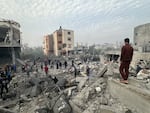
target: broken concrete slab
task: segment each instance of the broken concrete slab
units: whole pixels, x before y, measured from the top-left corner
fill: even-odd
[[[82,110],[75,104],[70,100],[69,101],[69,102],[72,108],[72,112],[75,113],[82,113]]]
[[[3,108],[0,108],[0,113],[17,113],[14,111]]]
[[[100,104],[103,105],[108,105],[108,99],[103,96],[104,97],[100,97]]]
[[[75,78],[76,82],[79,82],[78,87],[79,92],[83,87],[84,87],[86,82],[88,78],[86,77],[76,77],[76,80]]]
[[[84,104],[90,101],[91,100],[92,100],[97,97],[100,97],[103,92],[104,91],[96,92],[96,88],[95,90],[96,87],[100,87],[101,90],[104,90],[104,88],[107,88],[103,86],[103,82],[104,82],[103,78],[100,78],[93,83],[88,86],[84,87],[75,97],[72,97],[72,102],[79,107],[83,109],[85,109],[87,106],[87,104]]]
[[[97,76],[99,77],[103,77],[105,73],[106,73],[108,69],[107,65],[105,65],[101,68],[100,69]]]
[[[32,89],[30,93],[30,97],[37,97],[42,91],[40,86],[36,85],[37,86],[32,87]]]
[[[51,104],[49,109],[51,110],[52,108],[53,112],[54,113],[62,113],[60,112],[67,113],[71,113],[72,109],[69,103],[69,102],[64,94],[63,93],[59,95],[59,96],[52,99]]]
[[[66,96],[70,97],[72,95],[72,91],[78,88],[76,87],[78,86],[72,86],[74,87],[70,87],[64,90],[65,94],[67,92],[68,95]]]
[[[49,113],[51,111],[46,107],[44,108],[40,108],[35,110],[35,113]]]
[[[149,89],[150,91],[150,82],[146,84],[147,89]]]
[[[67,83],[67,79],[63,78],[60,79],[59,78],[56,84],[57,85],[62,89],[64,89],[64,88],[68,82]]]
[[[133,86],[129,84],[128,85],[120,83],[119,81],[112,79],[108,81],[108,87],[111,94],[114,98],[117,98],[123,103],[130,109],[138,111],[136,112],[138,113],[149,113],[150,111],[150,92],[146,90],[136,87]]]

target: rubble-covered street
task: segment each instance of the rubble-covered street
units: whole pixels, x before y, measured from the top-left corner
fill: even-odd
[[[18,65],[17,72],[13,74],[13,78],[9,84],[9,92],[4,94],[3,98],[0,102],[0,107],[1,105],[0,111],[8,113],[83,113],[140,113],[135,111],[137,110],[132,108],[132,110],[116,97],[112,96],[108,84],[109,80],[113,79],[117,81],[119,80],[118,63],[109,62],[104,64],[98,61],[96,62],[89,62],[88,65],[90,68],[90,76],[88,77],[86,73],[86,67],[87,63],[81,62],[81,58],[74,61],[74,63],[81,71],[76,76],[72,68],[71,70],[71,60],[68,61],[68,65],[66,69],[64,65],[57,69],[57,65],[50,64],[48,65],[49,69],[47,76],[41,68],[41,62],[37,61],[35,65],[33,65],[29,73],[21,71],[21,66]],[[131,73],[130,80],[135,81],[135,84],[131,83],[135,86],[144,89],[149,90],[149,85],[150,83],[149,78],[150,78],[149,74],[149,70],[142,71],[141,69],[135,77],[136,71],[135,73],[132,68]],[[32,64],[32,62],[28,62],[28,64]],[[51,65],[53,65],[52,69]]]
[[[0,113],[150,113],[150,13],[150,0],[0,0],[0,83]]]

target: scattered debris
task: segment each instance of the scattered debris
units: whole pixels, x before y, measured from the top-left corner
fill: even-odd
[[[9,93],[4,95],[5,100],[0,101],[0,105],[3,111],[8,109],[7,113],[13,113],[13,111],[20,113],[83,113],[99,113],[97,112],[106,113],[131,113],[123,104],[121,105],[118,100],[112,97],[109,92],[107,88],[107,79],[111,77],[119,77],[119,73],[118,68],[119,68],[119,64],[115,62],[109,62],[104,64],[96,62],[92,62],[86,63],[80,61],[80,59],[76,59],[74,62],[76,67],[80,67],[77,70],[76,77],[74,71],[71,66],[71,60],[69,64],[68,62],[68,67],[62,67],[58,69],[54,66],[48,65],[49,70],[47,74],[41,69],[41,62],[37,62],[35,66],[31,66],[33,67],[29,75],[25,72],[20,71],[14,74],[11,81],[9,85]],[[146,89],[150,89],[149,70],[144,68],[139,71],[136,76],[137,79],[142,80],[146,80],[145,85]],[[87,64],[90,69],[88,77],[86,71],[86,70]],[[136,73],[134,70],[133,73]]]

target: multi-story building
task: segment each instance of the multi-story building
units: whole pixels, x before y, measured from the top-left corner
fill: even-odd
[[[138,47],[139,49],[140,47],[140,51],[146,52],[150,52],[150,23],[146,23],[148,24],[140,25],[134,28],[134,45]]]
[[[15,65],[16,57],[20,57],[21,48],[20,33],[20,24],[14,21],[10,20],[0,20],[0,57],[1,61],[9,61],[7,62],[13,61],[13,65],[14,63]]]
[[[48,35],[44,36],[44,54],[47,56],[53,55],[54,53],[54,45],[53,47],[54,43],[53,36],[52,34],[50,35]]]
[[[48,37],[46,38],[45,36],[44,41],[44,51],[45,55],[50,56],[52,54],[57,55],[55,56],[62,55],[67,55],[73,51],[74,47],[74,31],[65,29],[62,29],[60,25],[60,28],[57,30],[52,34]],[[49,47],[50,49],[51,47],[51,52],[47,52],[50,50]],[[50,37],[51,35],[51,39]]]

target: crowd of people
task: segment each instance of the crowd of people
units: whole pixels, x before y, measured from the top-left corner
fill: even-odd
[[[55,70],[61,69],[66,70],[68,72],[73,74],[75,78],[80,74],[80,68],[79,64],[76,64],[74,60],[66,60],[68,61],[64,60],[65,61],[57,60],[53,60],[47,59],[45,60],[43,61],[45,62],[41,62],[41,66],[40,66],[42,71],[45,71],[45,74],[48,75],[49,69],[57,69]],[[89,66],[86,66],[86,73],[88,77],[90,73],[90,69]]]
[[[27,73],[25,74],[30,75],[30,71],[31,72],[35,71],[38,72],[38,69],[41,68],[41,71],[44,71],[45,75],[49,75],[49,71],[52,69],[60,70],[64,70],[70,73],[76,78],[80,73],[80,69],[78,64],[76,64],[74,60],[53,60],[47,59],[41,62],[37,61],[33,61],[31,66],[29,63],[25,63],[25,65],[22,65],[21,69],[23,73]],[[3,68],[0,68],[0,97],[3,98],[3,96],[6,92],[7,94],[9,90],[8,88],[8,85],[12,79],[12,76],[14,72],[15,74],[17,70],[16,65],[10,65],[6,64],[8,65],[3,66]],[[87,68],[86,71],[88,77],[90,73],[90,69],[89,66],[85,67]],[[39,65],[40,63],[40,67]]]

